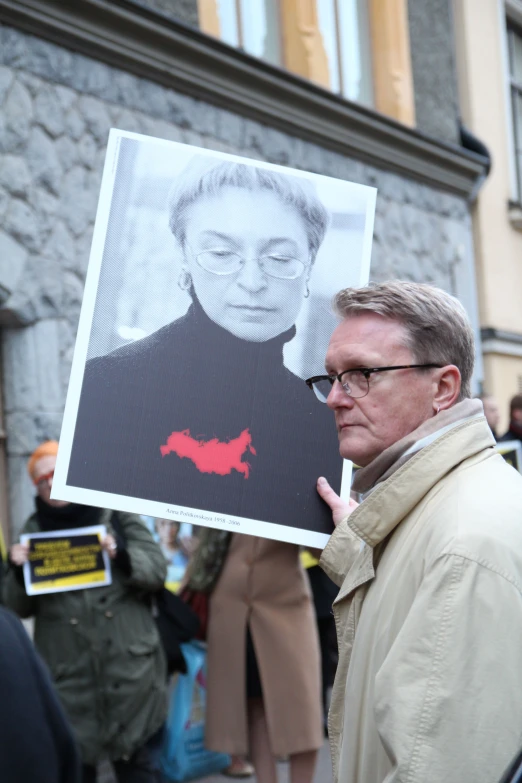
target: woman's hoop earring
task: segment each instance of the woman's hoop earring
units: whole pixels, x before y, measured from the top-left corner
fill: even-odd
[[[304,298],[308,298],[310,294],[310,292],[309,287],[307,282],[306,285],[306,292],[304,296]]]
[[[178,285],[181,290],[185,291],[189,290],[192,284],[192,278],[189,271],[183,268],[178,279]]]
[[[436,415],[438,415],[440,411],[440,404],[437,409]]]

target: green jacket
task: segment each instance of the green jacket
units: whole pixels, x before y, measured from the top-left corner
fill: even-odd
[[[108,531],[114,533],[110,520],[116,514],[125,535],[131,569],[129,577],[117,566],[112,568],[112,582],[110,586],[29,597],[25,591],[19,569],[10,567],[5,578],[4,597],[6,605],[23,618],[35,616],[34,639],[36,647],[48,665],[59,695],[77,736],[83,763],[94,764],[104,758],[115,760],[127,758],[162,726],[166,713],[166,666],[164,654],[150,607],[147,594],[162,587],[166,576],[166,562],[160,549],[139,517],[132,514],[101,510],[97,524],[106,524]],[[38,514],[33,514],[22,532],[39,532]]]

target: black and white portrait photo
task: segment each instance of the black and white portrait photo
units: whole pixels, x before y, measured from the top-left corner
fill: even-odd
[[[364,285],[368,279],[376,190],[365,186],[199,148],[119,131],[111,131],[52,494],[58,498],[323,547],[332,529],[331,514],[316,492],[316,479],[324,474],[335,490],[346,495],[350,467],[340,458],[334,416],[307,387],[303,379],[324,371],[324,355],[336,321],[331,308],[332,296],[342,287]]]

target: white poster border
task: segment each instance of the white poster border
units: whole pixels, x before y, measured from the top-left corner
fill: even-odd
[[[323,549],[331,536],[323,533],[246,518],[242,518],[161,502],[70,486],[66,483],[82,386],[110,216],[110,210],[120,148],[122,139],[144,140],[148,138],[156,144],[168,147],[176,146],[186,148],[186,144],[156,138],[114,128],[110,130],[82,305],[60,438],[60,445],[51,494],[51,498],[156,517],[173,518],[177,515],[183,520],[206,526]],[[364,187],[367,193],[364,236],[359,285],[366,285],[369,277],[377,190],[370,186],[345,181],[346,186],[352,185],[358,189]],[[331,181],[332,177],[248,158],[249,165],[257,166],[306,179],[313,173],[313,177]],[[340,496],[347,501],[350,497],[352,462],[343,460]],[[244,163],[246,157],[198,147],[198,154]],[[205,520],[212,517],[212,524]]]

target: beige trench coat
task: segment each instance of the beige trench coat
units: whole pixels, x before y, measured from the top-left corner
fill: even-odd
[[[257,658],[272,750],[279,757],[319,748],[322,744],[320,666],[318,637],[310,588],[299,560],[298,546],[249,536],[234,534],[221,576],[211,597],[209,617],[206,743],[208,748],[233,754],[246,754],[248,750],[246,699],[246,632],[249,625]]]
[[[522,742],[522,477],[491,449],[494,442],[484,417],[462,423],[420,451],[377,488],[350,517],[339,525],[322,555],[321,566],[342,587],[334,605],[340,655],[329,720],[335,779],[340,783],[496,783]]]

